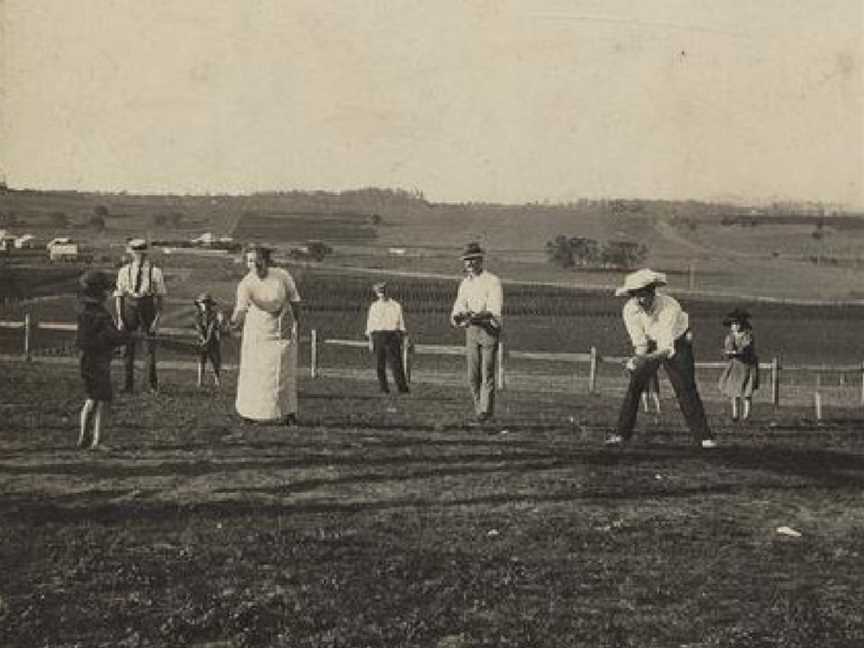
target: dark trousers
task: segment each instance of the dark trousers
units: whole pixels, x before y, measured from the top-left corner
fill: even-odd
[[[372,331],[373,350],[376,360],[376,368],[380,389],[384,392],[389,392],[386,367],[389,364],[392,375],[399,391],[405,394],[409,391],[402,358],[402,334],[397,331]]]
[[[624,439],[629,439],[632,435],[636,420],[641,394],[661,363],[666,371],[687,425],[697,441],[714,438],[710,430],[695,380],[695,365],[692,344],[685,336],[681,336],[674,343],[675,353],[673,357],[645,363],[632,372],[626,394],[620,410],[617,431]]]
[[[495,375],[499,342],[498,336],[478,325],[471,325],[466,330],[466,354],[467,376],[476,414],[480,416],[490,416],[494,415],[495,395]]]
[[[149,385],[153,389],[158,389],[158,382],[156,368],[156,338],[148,333],[156,314],[155,304],[153,298],[141,298],[137,299],[125,298],[123,304],[123,320],[125,328],[130,333],[139,330],[145,331],[144,344]],[[134,365],[136,350],[136,341],[133,339],[125,345],[125,378],[124,389],[132,392],[134,384]]]

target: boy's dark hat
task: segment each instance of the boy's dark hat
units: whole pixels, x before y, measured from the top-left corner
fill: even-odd
[[[104,272],[97,270],[87,270],[79,279],[79,285],[86,291],[93,292],[109,290],[113,287],[113,283],[110,277]]]
[[[194,303],[196,304],[203,303],[210,304],[214,304],[215,302],[214,298],[206,291],[201,293],[195,298]]]
[[[733,322],[744,323],[749,322],[750,317],[750,313],[743,309],[736,307],[733,311],[729,312],[725,317],[723,321],[723,326],[729,326]]]
[[[461,256],[461,260],[465,261],[471,259],[484,258],[485,254],[485,250],[476,242],[471,242],[467,244],[465,249]]]

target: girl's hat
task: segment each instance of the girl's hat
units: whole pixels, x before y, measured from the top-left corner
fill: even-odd
[[[736,307],[734,310],[727,314],[723,322],[723,326],[730,326],[732,322],[743,323],[748,323],[751,315],[746,310]]]
[[[625,278],[624,285],[616,288],[615,293],[616,297],[629,296],[634,292],[644,288],[651,287],[665,286],[667,282],[665,273],[658,272],[645,268],[629,274]]]
[[[375,293],[380,292],[386,289],[388,284],[386,283],[388,282],[377,282],[373,284],[372,288]]]
[[[215,304],[215,300],[212,297],[208,292],[202,292],[195,298],[194,303],[197,304],[205,303],[208,304]]]

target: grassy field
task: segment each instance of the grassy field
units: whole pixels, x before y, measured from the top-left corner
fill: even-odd
[[[860,569],[864,519],[860,505],[864,480],[864,438],[854,414],[813,426],[801,409],[759,410],[749,426],[733,428],[724,422],[719,402],[708,407],[723,448],[709,454],[693,449],[672,407],[657,422],[645,421],[631,448],[607,452],[600,442],[614,415],[618,399],[526,390],[503,392],[496,426],[486,431],[467,427],[468,402],[462,385],[419,383],[408,398],[383,399],[369,380],[334,378],[301,381],[301,426],[291,430],[241,424],[232,411],[232,379],[222,393],[195,390],[190,372],[164,372],[162,395],[118,398],[111,427],[110,453],[84,452],[73,448],[80,389],[74,367],[6,364],[0,374],[3,415],[0,419],[0,634],[3,646],[202,646],[539,647],[854,647],[864,642]],[[799,531],[800,538],[776,532],[785,525]]]

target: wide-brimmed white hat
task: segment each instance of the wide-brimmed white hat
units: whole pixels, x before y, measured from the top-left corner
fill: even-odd
[[[127,250],[132,251],[146,251],[149,247],[146,239],[140,238],[132,238],[127,241]]]
[[[663,286],[667,284],[666,275],[663,273],[654,271],[646,268],[634,272],[627,275],[623,286],[616,288],[615,292],[615,296],[629,296],[633,291],[652,286]]]

